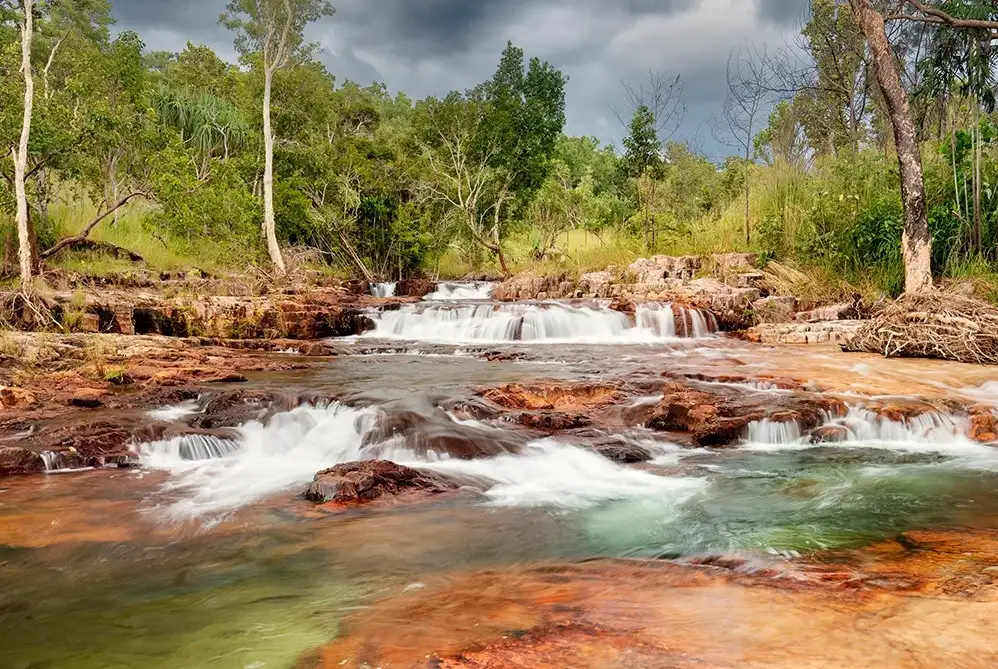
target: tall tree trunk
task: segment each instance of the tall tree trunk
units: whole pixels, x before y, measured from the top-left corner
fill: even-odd
[[[974,220],[973,239],[974,251],[979,255],[982,249],[981,195],[981,131],[980,127],[981,119],[980,101],[974,96],[975,114],[973,138],[974,138],[974,175],[973,179],[974,183],[973,192]]]
[[[748,127],[745,159],[744,196],[745,194],[744,209],[744,228],[746,245],[750,245],[751,241],[750,212],[750,188],[751,158],[750,147],[752,140],[752,126],[751,121]]]
[[[869,0],[850,0],[850,4],[861,30],[870,46],[873,69],[882,92],[893,129],[901,176],[901,190],[904,209],[904,229],[902,248],[905,270],[905,291],[912,294],[932,289],[931,258],[931,238],[929,233],[924,179],[916,129],[908,97],[903,87],[893,51],[887,37],[883,15],[871,7]]]
[[[271,95],[273,75],[273,69],[265,66],[265,80],[263,104],[263,116],[265,155],[265,162],[263,182],[264,210],[263,230],[266,240],[269,254],[275,268],[281,276],[287,272],[276,236],[276,227],[273,198],[273,162],[274,140],[271,124]]]
[[[30,290],[33,272],[31,236],[25,183],[27,167],[28,149],[33,109],[34,85],[31,66],[31,49],[33,34],[33,0],[24,0],[25,19],[22,28],[22,70],[25,86],[22,128],[19,144],[14,155],[15,162],[14,179],[16,198],[16,223],[18,232],[20,276],[22,290]]]
[[[512,277],[512,274],[509,268],[503,251],[501,245],[497,245],[494,250],[504,275],[504,279],[508,279]]]

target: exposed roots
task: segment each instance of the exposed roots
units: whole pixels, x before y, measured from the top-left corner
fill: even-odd
[[[987,303],[960,295],[933,292],[903,296],[883,310],[841,347],[846,351],[878,353],[890,357],[915,357],[936,358],[977,364],[998,365],[998,309]]]

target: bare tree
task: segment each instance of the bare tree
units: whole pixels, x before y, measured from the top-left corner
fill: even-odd
[[[654,70],[649,70],[647,79],[636,86],[625,81],[621,82],[625,107],[624,111],[612,108],[618,120],[625,128],[629,126],[634,113],[640,108],[644,107],[651,111],[654,118],[654,128],[661,145],[676,135],[684,120],[687,110],[687,104],[684,86],[681,75],[674,76],[665,72]]]
[[[22,127],[18,147],[12,147],[14,162],[14,182],[16,198],[16,222],[19,244],[19,258],[21,287],[24,292],[30,290],[33,272],[32,247],[32,237],[29,226],[29,214],[25,182],[27,169],[28,153],[34,102],[34,81],[32,71],[31,55],[34,32],[34,0],[21,0],[23,15],[20,28],[21,32],[21,71],[24,82],[24,94]]]
[[[747,168],[753,160],[754,139],[764,120],[772,103],[772,73],[765,48],[761,50],[752,45],[748,44],[730,54],[726,70],[728,91],[719,117],[715,119],[714,128],[715,139],[740,152],[745,160],[746,168],[744,183],[744,228],[746,244],[751,243],[750,194],[750,172]]]

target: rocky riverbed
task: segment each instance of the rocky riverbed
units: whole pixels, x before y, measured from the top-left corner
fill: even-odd
[[[521,277],[500,286],[490,282],[330,287],[313,292],[207,300],[185,330],[171,325],[157,333],[5,334],[0,401],[0,621],[11,641],[0,648],[2,666],[474,667],[737,666],[993,666],[994,651],[980,643],[991,612],[998,491],[998,390],[992,368],[841,352],[832,333],[858,315],[841,305],[805,305],[764,316],[759,300],[723,302],[755,281],[748,257],[650,260],[596,285],[593,276],[551,294]],[[702,288],[723,285],[715,299]],[[753,326],[736,337],[723,331]]]

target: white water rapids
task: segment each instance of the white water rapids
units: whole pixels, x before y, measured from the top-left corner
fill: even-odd
[[[706,478],[683,476],[660,476],[648,471],[619,465],[592,451],[549,438],[528,443],[520,451],[465,461],[434,452],[417,453],[395,439],[364,446],[364,436],[374,427],[379,414],[378,408],[356,409],[334,404],[327,407],[304,406],[274,417],[267,425],[251,422],[238,429],[238,440],[220,440],[194,435],[139,446],[142,464],[172,473],[165,490],[176,498],[169,510],[176,519],[223,513],[308,483],[317,471],[342,463],[371,459],[386,459],[408,466],[478,479],[486,483],[485,500],[494,505],[578,509],[613,500],[657,498],[678,505],[709,486]],[[752,425],[738,450],[770,452],[823,448],[862,448],[937,455],[949,458],[953,465],[975,469],[998,470],[998,450],[970,441],[964,434],[964,420],[935,413],[897,423],[855,406],[843,417],[829,417],[825,427],[842,427],[843,441],[830,444],[814,444],[795,424],[764,421]],[[669,443],[641,440],[640,445],[650,451],[656,463],[673,464],[698,451],[681,451]],[[448,418],[453,421],[487,428],[484,424]]]
[[[427,301],[482,301],[491,299],[493,291],[497,288],[497,283],[485,282],[444,282],[438,284],[435,291],[423,298]]]
[[[578,306],[555,302],[523,304],[419,304],[379,313],[374,318],[376,328],[363,336],[371,338],[448,343],[499,343],[516,341],[548,344],[567,343],[615,344],[622,343],[653,343],[681,337],[706,337],[717,328],[712,316],[706,313],[665,304],[650,304],[638,306],[634,317],[602,306]]]
[[[335,404],[325,407],[304,406],[274,417],[267,425],[252,422],[240,427],[238,444],[230,449],[229,442],[209,445],[199,434],[139,446],[140,461],[146,467],[168,471],[173,475],[166,485],[166,492],[178,495],[169,512],[176,518],[188,518],[230,511],[293,487],[306,485],[317,472],[340,463],[371,459],[384,459],[408,466],[479,478],[491,484],[484,496],[494,504],[508,506],[549,506],[580,509],[603,501],[649,496],[671,499],[678,503],[704,488],[705,481],[692,478],[667,478],[619,465],[593,452],[550,439],[528,443],[520,453],[465,461],[430,452],[422,456],[392,440],[364,447],[362,438],[374,425],[378,409],[354,409]],[[676,450],[672,446],[644,444],[665,459]]]

